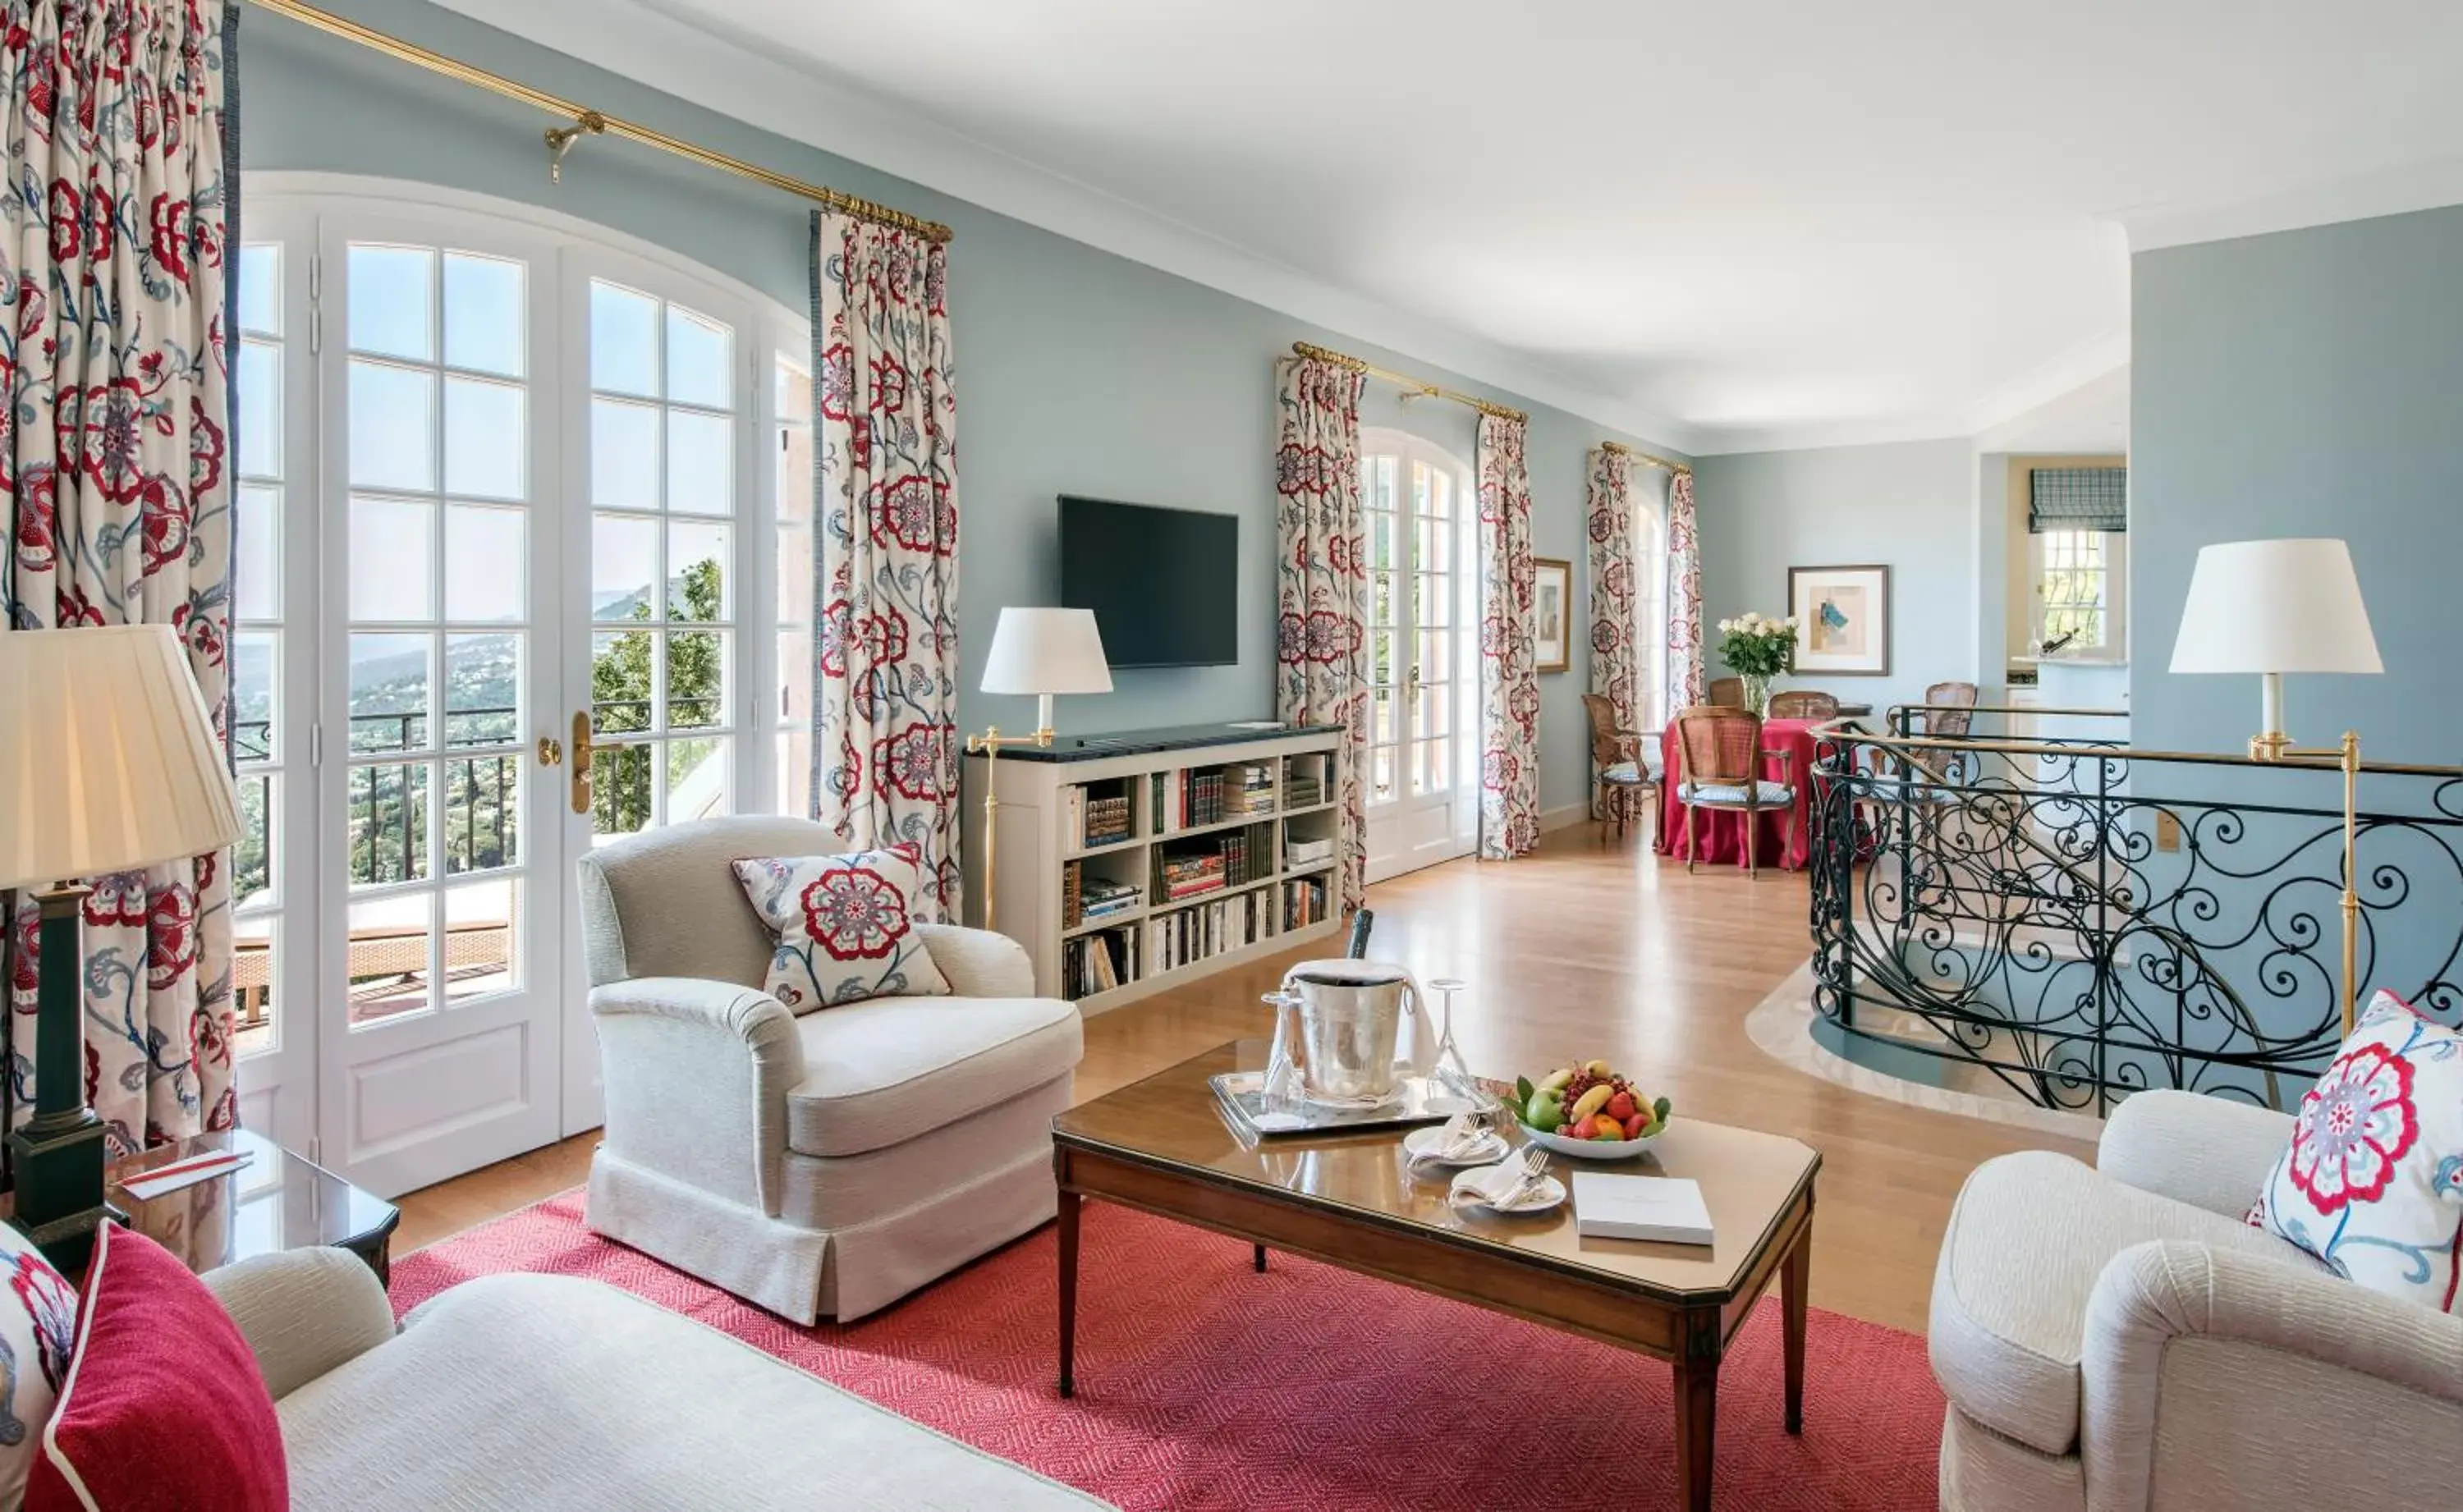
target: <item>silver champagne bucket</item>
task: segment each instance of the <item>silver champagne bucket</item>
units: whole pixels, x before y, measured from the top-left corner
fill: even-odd
[[[1406,967],[1345,959],[1306,961],[1290,968],[1279,990],[1263,1000],[1277,1008],[1275,1032],[1270,1056],[1266,1091],[1270,1100],[1341,1108],[1375,1108],[1394,1099],[1407,1077],[1427,1075],[1435,1065],[1436,1037],[1426,1008],[1426,995]]]

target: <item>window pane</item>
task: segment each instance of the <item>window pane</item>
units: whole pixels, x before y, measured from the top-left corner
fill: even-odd
[[[659,522],[649,519],[600,514],[594,517],[592,557],[592,618],[602,622],[646,619],[658,613]]]
[[[453,505],[446,508],[445,616],[452,621],[515,621],[524,617],[527,571],[527,518],[521,508]]]
[[[249,244],[242,248],[239,280],[238,323],[242,332],[276,336],[281,334],[281,248],[279,244]]]
[[[592,387],[602,391],[656,398],[659,394],[658,301],[646,295],[596,280],[591,285],[590,367]]]
[[[700,631],[671,634],[665,637],[667,653],[666,722],[669,728],[706,728],[725,724],[724,711],[726,637],[717,632]]]
[[[808,625],[814,617],[813,547],[814,533],[809,528],[781,526],[776,532],[776,617],[781,623]]]
[[[729,618],[725,570],[728,559],[728,528],[722,525],[681,522],[670,526],[666,592],[669,619],[697,622],[720,621]]]
[[[434,618],[434,533],[437,507],[425,502],[357,497],[350,500],[349,617],[359,621],[426,621]]]
[[[349,367],[349,476],[352,486],[426,492],[436,488],[435,457],[436,379],[432,373],[353,359]]]
[[[512,634],[447,635],[445,646],[445,744],[448,745],[502,745],[517,739],[522,637]]]
[[[273,632],[240,632],[231,637],[230,684],[232,702],[230,730],[233,759],[241,765],[273,758],[272,734],[278,715],[279,635]]]
[[[669,401],[723,409],[733,408],[732,373],[732,332],[728,326],[671,305],[666,312],[666,397]]]
[[[445,311],[444,334],[445,358],[447,365],[516,378],[523,376],[526,327],[523,293],[524,268],[519,262],[457,252],[446,254],[444,265]]]
[[[504,878],[447,889],[445,894],[445,996],[450,1003],[512,990],[519,985],[517,941],[519,938],[520,884],[512,878]]]
[[[426,745],[431,643],[427,636],[398,635],[355,635],[350,637],[349,693],[350,750],[360,752],[417,748]]]
[[[518,840],[520,756],[511,753],[445,762],[441,806],[446,874],[453,875],[495,869],[519,863]]]
[[[624,733],[645,731],[650,725],[652,678],[650,631],[636,630],[620,633],[602,633],[593,636],[593,724],[595,733]]]
[[[350,851],[349,880],[353,886],[380,885],[423,879],[428,874],[426,831],[429,767],[422,762],[352,767],[347,785]],[[353,942],[352,975],[356,981],[362,963],[357,939]]]
[[[239,422],[237,468],[243,477],[280,478],[285,421],[281,411],[280,349],[266,342],[243,341],[237,383]]]
[[[809,523],[813,513],[814,491],[817,486],[811,431],[808,426],[791,425],[778,427],[779,461],[776,484],[776,510],[779,520]]]
[[[1395,752],[1393,748],[1380,746],[1372,751],[1372,785],[1371,801],[1386,801],[1395,797],[1394,781]]]
[[[422,361],[433,361],[433,292],[435,253],[429,248],[355,245],[348,251],[348,339],[352,351]]]
[[[350,1004],[348,1020],[353,1028],[426,1010],[430,1005],[432,895],[422,893],[356,902],[349,909],[349,946],[346,969]]]
[[[242,621],[281,618],[281,526],[282,497],[280,488],[243,485],[237,488],[234,576],[235,611]]]
[[[733,421],[729,418],[671,410],[667,417],[667,508],[676,512],[711,515],[733,513],[732,480]]]
[[[654,800],[652,778],[652,745],[600,745],[592,752],[593,833],[601,836],[627,835],[646,828],[651,819]]]
[[[279,977],[278,918],[269,914],[235,918],[232,927],[232,1003],[236,1023],[236,1050],[243,1057],[277,1048],[275,1000]],[[271,786],[271,778],[261,780]]]
[[[449,377],[445,381],[446,450],[446,492],[471,497],[516,499],[526,497],[525,393],[520,386]]]
[[[1414,791],[1420,793],[1442,792],[1449,787],[1449,775],[1447,768],[1450,748],[1449,740],[1440,738],[1428,742],[1421,746],[1422,769],[1415,775]]]
[[[592,502],[599,507],[654,509],[660,505],[660,412],[657,407],[595,398],[592,402]]]
[[[773,418],[794,424],[810,424],[812,420],[813,391],[810,374],[782,356],[774,359]]]
[[[728,741],[716,739],[674,741],[666,746],[665,767],[665,823],[673,824],[730,813]]]

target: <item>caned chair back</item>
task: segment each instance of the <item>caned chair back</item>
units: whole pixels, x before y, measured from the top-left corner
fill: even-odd
[[[1581,699],[1590,723],[1592,758],[1597,767],[1604,767],[1631,759],[1638,759],[1639,753],[1628,748],[1631,732],[1623,731],[1615,724],[1612,701],[1605,695],[1586,692]]]
[[[1945,681],[1929,685],[1924,701],[1929,704],[1959,704],[1956,710],[1933,710],[1927,713],[1925,733],[1935,736],[1965,737],[1971,734],[1973,709],[1978,698],[1977,684],[1966,681]]]
[[[1817,690],[1792,690],[1772,695],[1767,713],[1773,718],[1825,720],[1836,718],[1839,712],[1839,701],[1831,694]]]
[[[1710,704],[1741,709],[1745,704],[1743,679],[1731,677],[1712,680],[1709,684],[1707,696]]]
[[[1683,781],[1689,784],[1734,786],[1750,785],[1761,780],[1761,718],[1745,709],[1717,705],[1698,705],[1681,711],[1676,717]]]

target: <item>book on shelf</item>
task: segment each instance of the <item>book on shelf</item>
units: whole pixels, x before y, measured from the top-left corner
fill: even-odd
[[[1062,867],[1062,925],[1064,929],[1076,926],[1082,918],[1081,869],[1079,863],[1068,862]]]
[[[1315,864],[1329,859],[1334,853],[1335,842],[1332,837],[1299,839],[1287,837],[1285,851],[1286,864],[1293,867]]]
[[[1291,880],[1284,884],[1284,929],[1298,929],[1323,921],[1328,916],[1325,879],[1313,877]]]

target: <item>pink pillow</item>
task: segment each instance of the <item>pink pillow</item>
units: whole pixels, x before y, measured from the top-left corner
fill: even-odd
[[[212,1293],[166,1250],[143,1235],[106,1222],[98,1233],[79,1310],[74,1355],[27,1483],[26,1512],[264,1512],[288,1506],[288,1482],[279,1422],[252,1352]]]
[[[2290,1141],[2249,1215],[2249,1221],[2307,1251],[2361,1285],[2452,1314],[2463,1290],[2463,1032],[2437,1025],[2387,991],[2376,993],[2330,1067],[2302,1100]]]

